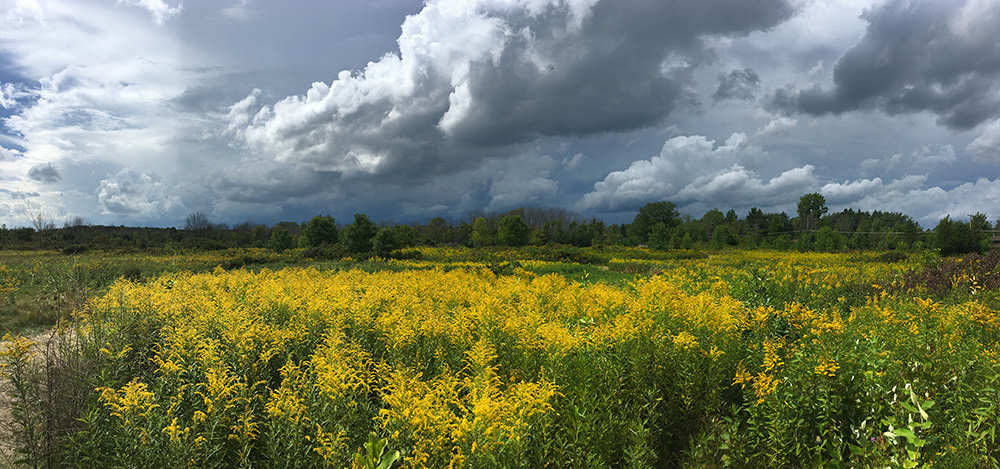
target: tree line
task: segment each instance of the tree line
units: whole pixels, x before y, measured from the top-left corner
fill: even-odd
[[[301,247],[305,256],[319,258],[354,256],[405,257],[407,248],[418,246],[464,246],[480,248],[495,246],[561,245],[581,247],[606,246],[643,246],[653,249],[723,249],[733,247],[809,251],[936,249],[943,255],[985,251],[993,246],[993,234],[1000,230],[1000,219],[994,226],[982,212],[970,215],[968,222],[944,217],[933,230],[926,230],[910,217],[899,212],[864,211],[849,209],[831,214],[821,193],[803,194],[793,217],[785,213],[768,213],[754,207],[741,219],[734,210],[711,209],[699,218],[680,213],[672,201],[647,202],[629,223],[608,225],[596,218],[586,219],[579,214],[560,208],[523,207],[503,212],[476,212],[457,222],[437,217],[424,224],[375,223],[367,214],[358,213],[347,223],[340,223],[329,215],[318,215],[306,222],[282,222],[269,226],[249,221],[232,226],[212,223],[206,212],[196,212],[188,216],[183,229],[95,226],[78,217],[58,228],[52,223],[13,229],[0,226],[0,245],[7,249],[58,249],[68,254],[91,250],[127,249],[148,250],[176,249],[203,250],[249,247],[270,248],[278,252]]]

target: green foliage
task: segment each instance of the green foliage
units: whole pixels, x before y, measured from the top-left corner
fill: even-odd
[[[663,223],[666,228],[672,228],[680,224],[679,214],[674,203],[669,201],[647,203],[641,208],[629,226],[629,235],[635,244],[645,244],[649,241],[649,237],[652,232],[654,226],[658,223]]]
[[[939,251],[942,256],[980,252],[983,250],[983,243],[982,236],[978,233],[974,232],[970,224],[960,221],[952,221],[949,215],[940,220],[935,229],[935,246]]]
[[[314,216],[306,225],[303,229],[300,241],[300,247],[318,247],[324,245],[332,245],[337,243],[339,239],[335,219],[329,216]]]
[[[507,215],[500,222],[496,238],[497,245],[515,247],[528,245],[531,237],[531,229],[520,215]]]
[[[825,197],[818,193],[810,193],[802,196],[797,206],[797,213],[800,220],[804,225],[804,230],[811,230],[815,229],[817,221],[828,212]]]
[[[373,240],[372,244],[374,254],[379,257],[385,258],[390,257],[391,253],[403,247],[402,243],[400,243],[396,236],[396,231],[391,228],[385,228],[378,231]]]
[[[474,247],[483,247],[492,245],[494,241],[494,231],[490,228],[489,223],[484,217],[477,217],[472,225],[472,234],[471,239]]]
[[[276,226],[271,231],[271,235],[269,243],[269,247],[276,252],[280,253],[293,247],[293,239],[286,228],[282,226]]]
[[[664,250],[668,250],[673,247],[671,242],[672,234],[669,228],[662,222],[658,222],[653,226],[651,234],[650,233],[648,245],[650,249]]]
[[[342,241],[347,251],[353,254],[366,254],[371,252],[373,248],[373,240],[379,231],[379,227],[365,214],[358,213],[354,215],[354,221],[345,227],[341,233]]]
[[[359,449],[354,462],[354,467],[366,469],[389,469],[400,456],[399,451],[392,451],[386,455],[385,449],[388,444],[388,439],[378,439],[374,433],[371,433],[368,441],[364,445],[363,451]]]
[[[228,248],[222,243],[213,239],[201,237],[190,237],[188,238],[184,238],[180,243],[180,248],[188,250],[198,250],[202,251],[207,250],[220,250]]]

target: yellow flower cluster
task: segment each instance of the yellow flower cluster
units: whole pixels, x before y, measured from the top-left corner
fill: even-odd
[[[80,338],[93,342],[106,362],[124,369],[137,361],[156,370],[135,380],[123,379],[100,390],[103,408],[120,427],[122,439],[133,433],[156,443],[185,465],[212,466],[223,456],[249,465],[261,461],[294,461],[303,466],[348,466],[370,431],[387,438],[391,447],[402,450],[406,467],[477,467],[524,460],[526,454],[567,454],[600,437],[572,434],[551,426],[616,425],[617,412],[631,412],[633,436],[646,431],[636,409],[662,406],[661,382],[676,386],[680,409],[693,409],[721,395],[730,382],[741,387],[748,410],[774,412],[799,385],[835,381],[855,373],[871,377],[865,385],[879,386],[896,374],[886,371],[910,359],[901,350],[930,350],[922,340],[940,340],[955,347],[981,347],[984,359],[996,361],[1000,321],[984,294],[971,303],[945,304],[921,298],[899,298],[873,283],[887,285],[905,265],[870,262],[866,255],[725,252],[711,258],[679,261],[623,260],[657,272],[617,284],[576,282],[557,275],[535,275],[546,263],[528,260],[500,275],[459,249],[435,248],[418,261],[382,261],[400,271],[321,271],[310,267],[256,272],[241,270],[169,274],[141,283],[120,281],[84,311]],[[758,280],[773,292],[793,292],[795,296],[755,302],[737,299],[749,282]],[[528,450],[531,445],[554,445],[572,436],[581,439],[560,449]],[[768,266],[755,278],[741,277],[745,265]],[[879,354],[866,369],[869,349]],[[581,375],[600,367],[603,374]],[[595,390],[609,394],[590,399]]]
[[[121,281],[87,307],[81,334],[101,347],[108,362],[124,362],[137,354],[138,344],[120,341],[141,331],[153,341],[152,360],[156,367],[155,381],[102,389],[103,402],[134,424],[138,415],[156,414],[159,427],[146,429],[147,436],[164,438],[179,459],[210,463],[211,445],[231,440],[250,447],[269,439],[300,438],[309,444],[308,454],[337,465],[352,454],[342,426],[348,420],[376,422],[413,449],[406,457],[412,467],[473,464],[477,457],[501,454],[515,455],[521,442],[532,434],[533,423],[548,413],[558,385],[527,369],[499,369],[498,347],[542,363],[638,340],[671,343],[677,349],[716,361],[734,338],[744,307],[736,300],[707,291],[688,295],[664,276],[637,279],[624,287],[577,283],[556,275],[497,275],[481,268],[367,273],[360,271],[323,272],[310,268],[291,268],[280,271],[222,271],[206,274],[172,273],[145,284]],[[382,403],[382,408],[369,408],[372,401]]]

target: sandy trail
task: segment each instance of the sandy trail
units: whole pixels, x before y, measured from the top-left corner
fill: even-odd
[[[12,382],[0,373],[0,468],[13,467],[21,455],[16,453],[17,446],[13,432],[18,428],[13,419],[12,412],[13,397],[11,395],[14,390]],[[51,329],[26,336],[32,343],[30,351],[35,364],[42,365],[41,361],[50,345],[54,345],[60,340],[67,340],[69,337],[60,337],[55,329]]]

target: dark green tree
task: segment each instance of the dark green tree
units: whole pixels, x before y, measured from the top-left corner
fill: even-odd
[[[324,245],[331,245],[337,243],[339,239],[335,219],[329,216],[321,216],[314,216],[306,225],[303,229],[300,240],[300,247],[316,247]]]
[[[963,254],[975,252],[980,252],[983,248],[981,240],[977,234],[973,232],[969,224],[959,221],[952,221],[949,216],[944,217],[946,218],[941,219],[935,229],[935,246],[943,257],[954,254]]]
[[[815,229],[820,218],[828,212],[826,205],[826,201],[824,196],[818,193],[809,193],[801,197],[797,207],[797,212],[800,220],[803,225],[805,230],[810,231]]]
[[[658,223],[663,223],[667,229],[672,229],[680,224],[679,213],[676,209],[676,204],[669,201],[656,202],[648,203],[639,210],[633,221],[629,226],[629,235],[636,244],[643,244],[647,243],[653,227]]]
[[[716,227],[713,234],[712,241],[713,248],[720,249],[736,245],[740,242],[737,237],[729,225],[725,224]]]
[[[276,226],[271,231],[271,236],[269,242],[269,247],[276,252],[282,252],[293,247],[293,239],[286,228],[282,226]]]
[[[348,252],[354,254],[365,254],[371,252],[373,248],[373,240],[380,228],[365,214],[358,213],[354,215],[354,222],[344,227],[341,234],[342,243]]]
[[[987,215],[980,212],[975,213],[977,214],[970,215],[970,229],[979,240],[981,245],[981,251],[989,248],[992,241],[991,225],[988,220]]]
[[[520,215],[508,215],[501,220],[499,226],[496,238],[497,244],[504,246],[526,246],[530,240],[531,234],[531,229]]]
[[[416,239],[416,232],[412,226],[401,224],[400,225],[396,225],[392,228],[397,241],[401,248],[414,246]]]
[[[372,248],[376,256],[386,258],[390,256],[393,251],[401,248],[401,244],[397,238],[395,230],[391,228],[383,228],[376,234],[372,241]]]

